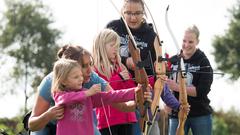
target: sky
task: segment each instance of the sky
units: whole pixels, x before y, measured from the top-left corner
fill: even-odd
[[[212,55],[213,49],[211,45],[214,35],[223,35],[226,30],[227,30],[229,21],[230,14],[227,10],[236,4],[236,0],[146,0],[146,3],[152,14],[158,30],[160,38],[164,42],[163,46],[165,51],[172,55],[176,54],[176,49],[172,40],[166,28],[165,19],[165,11],[167,6],[170,6],[168,13],[169,22],[173,32],[180,46],[184,28],[190,24],[196,24],[200,30],[200,39],[199,48],[204,51],[209,58],[210,62],[216,71],[216,64]],[[53,13],[54,21],[53,27],[57,28],[63,31],[62,38],[57,42],[61,45],[69,43],[80,45],[91,51],[94,37],[110,20],[119,19],[118,11],[111,5],[110,0],[88,0],[84,1],[78,0],[42,0],[44,4],[49,6],[51,12]],[[229,81],[227,75],[223,77],[218,75],[214,75],[214,80],[209,97],[211,101],[211,105],[216,111],[222,108],[227,111],[232,107],[235,107],[240,112],[240,97],[239,99],[240,91],[240,81],[234,82]],[[0,113],[0,117],[14,117],[19,111],[19,107],[23,107],[24,103],[23,87],[21,86],[16,88],[20,92],[15,96],[8,94],[0,99],[0,104],[1,108],[10,108],[8,109],[1,109]],[[10,60],[0,67],[1,71],[5,69],[11,69],[13,61],[11,58],[4,58]],[[121,0],[113,0],[119,10],[120,10],[122,4]],[[11,83],[7,82],[0,81],[0,86],[5,88]],[[7,78],[9,75],[8,71],[0,74],[0,78]],[[31,96],[28,108],[32,107],[35,98]],[[4,4],[2,0],[0,2],[0,12],[4,11]],[[148,14],[147,22],[152,22],[152,20]],[[1,55],[0,60],[4,60]]]

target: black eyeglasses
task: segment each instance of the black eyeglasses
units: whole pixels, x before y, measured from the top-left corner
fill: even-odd
[[[143,15],[143,11],[139,11],[133,12],[129,11],[125,11],[124,14],[128,16],[132,16],[139,17],[142,15]]]

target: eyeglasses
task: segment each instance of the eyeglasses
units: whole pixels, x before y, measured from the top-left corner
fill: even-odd
[[[139,11],[133,12],[129,11],[125,11],[124,14],[130,17],[130,16],[141,17],[139,16],[143,15],[143,11]]]

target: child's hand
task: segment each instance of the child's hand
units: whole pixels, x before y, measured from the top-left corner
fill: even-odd
[[[152,93],[151,89],[152,89],[150,85],[146,88],[146,92],[145,90],[143,97],[144,97],[144,100],[146,100],[150,102],[151,104],[152,100]],[[135,94],[136,98],[137,100],[137,93],[142,92],[141,89],[142,89],[140,84],[138,84],[138,85],[135,89],[136,96]]]
[[[129,73],[127,69],[124,70],[119,73],[124,80],[126,80],[130,79]]]
[[[90,89],[86,91],[87,96],[91,96],[96,94],[100,92],[101,92],[101,84],[94,84]]]

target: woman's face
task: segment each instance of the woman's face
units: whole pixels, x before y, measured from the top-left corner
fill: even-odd
[[[185,59],[189,59],[195,52],[197,48],[196,48],[199,42],[199,40],[197,38],[195,33],[188,31],[186,31],[184,35],[182,46],[183,54]]]
[[[131,29],[136,29],[140,27],[143,20],[143,16],[144,12],[143,10],[144,10],[141,4],[142,3],[131,2],[127,2],[124,7],[123,10],[123,15],[128,25]]]
[[[113,42],[107,43],[105,47],[106,47],[107,56],[110,62],[112,63],[116,63],[117,60],[118,50],[117,46],[115,41],[111,41]]]
[[[92,67],[93,63],[91,57],[88,55],[83,55],[82,70],[84,80],[83,83],[86,83],[90,81],[90,76],[92,72]]]

